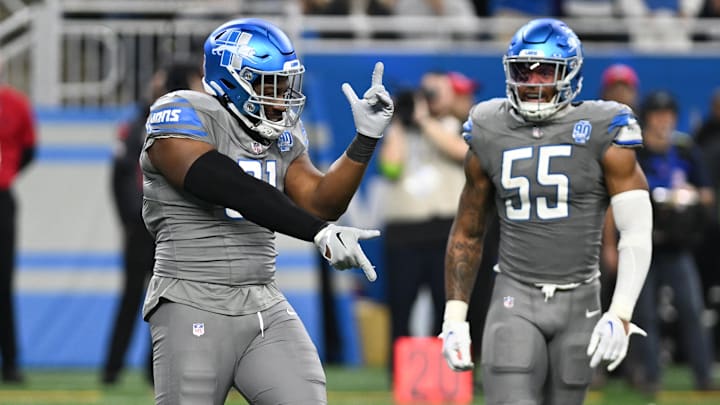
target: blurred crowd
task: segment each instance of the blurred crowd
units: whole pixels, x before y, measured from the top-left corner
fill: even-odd
[[[694,41],[708,39],[706,34],[694,34],[686,22],[695,18],[715,18],[720,16],[720,0],[554,0],[532,1],[510,0],[369,0],[360,1],[340,0],[303,0],[301,8],[303,13],[310,15],[439,16],[456,18],[456,27],[472,29],[473,22],[462,19],[469,16],[486,17],[532,18],[546,16],[569,18],[646,18],[645,23],[631,25],[626,32],[608,32],[582,36],[586,40],[608,40],[629,42],[640,48],[652,48],[685,49]],[[504,44],[510,37],[516,27],[512,24],[497,24],[497,39]],[[383,38],[399,37],[389,30],[375,36]],[[331,33],[323,36],[347,36],[347,33]],[[433,30],[428,28],[428,36],[434,35]]]
[[[712,168],[716,157],[705,146],[717,141],[720,132],[713,128],[718,119],[711,104],[706,120],[692,135],[677,130],[679,106],[672,92],[662,89],[653,89],[640,98],[641,79],[632,67],[624,64],[615,64],[604,70],[602,80],[602,98],[632,106],[643,128],[644,148],[638,152],[638,160],[648,179],[653,209],[653,257],[650,270],[636,307],[633,319],[649,333],[644,343],[635,338],[631,346],[629,361],[624,365],[626,377],[638,389],[653,397],[662,387],[662,370],[665,365],[681,359],[688,362],[693,372],[695,387],[701,391],[713,388],[713,365],[718,345],[712,343],[717,328],[713,319],[717,316],[718,302],[712,291],[717,286],[716,274],[718,255],[712,244],[716,242],[718,215],[716,197],[720,173]],[[617,266],[615,230],[609,214],[605,224],[602,266],[604,287],[604,306],[608,302]],[[602,385],[602,376],[595,382]]]
[[[395,14],[400,15],[464,15],[473,14],[481,17],[488,16],[518,16],[522,17],[549,16],[571,17],[576,16],[641,16],[664,15],[710,17],[717,16],[720,9],[720,3],[716,0],[626,0],[622,1],[612,0],[543,0],[533,1],[511,0],[365,0],[358,1],[343,0],[301,0],[303,12],[311,14],[344,14],[365,13],[373,15]]]

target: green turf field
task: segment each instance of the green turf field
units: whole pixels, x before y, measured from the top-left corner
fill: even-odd
[[[144,381],[140,372],[127,372],[117,385],[109,388],[99,384],[97,371],[59,370],[45,371],[31,370],[26,373],[27,381],[23,386],[0,385],[0,405],[50,405],[57,404],[148,405],[154,404],[150,386]],[[586,402],[589,405],[629,405],[653,403],[657,405],[720,405],[720,391],[703,393],[690,391],[691,383],[689,372],[684,368],[672,368],[666,372],[664,389],[655,401],[651,401],[628,389],[624,382],[612,380],[604,390],[591,392]],[[329,367],[327,371],[329,394],[329,403],[333,405],[393,405],[392,394],[388,389],[387,376],[383,369],[371,368],[349,368]],[[236,392],[232,392],[226,404],[247,404]],[[477,394],[473,404],[483,404],[481,395]]]

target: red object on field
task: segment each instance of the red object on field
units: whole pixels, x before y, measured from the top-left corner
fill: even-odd
[[[442,354],[442,340],[435,337],[401,337],[395,341],[394,370],[394,400],[400,404],[470,404],[473,399],[473,380],[472,371],[460,372],[455,372],[450,369]]]

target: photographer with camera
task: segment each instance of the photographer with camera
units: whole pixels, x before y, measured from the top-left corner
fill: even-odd
[[[468,148],[461,136],[461,126],[472,104],[476,83],[457,72],[429,72],[423,75],[419,90],[399,92],[394,119],[387,131],[380,152],[380,171],[391,183],[386,196],[385,247],[387,295],[391,321],[391,341],[390,372],[393,372],[393,345],[397,338],[410,335],[410,315],[421,288],[427,286],[432,296],[432,330],[424,331],[428,335],[438,335],[441,329],[444,301],[444,276],[442,270],[447,239],[464,179],[462,163]]]
[[[699,150],[693,145],[691,137],[676,130],[678,106],[673,96],[665,91],[655,91],[646,96],[641,105],[640,110],[645,148],[638,151],[638,162],[647,176],[653,208],[653,256],[647,278],[636,305],[634,318],[637,324],[648,333],[642,344],[631,344],[629,355],[636,367],[630,367],[631,382],[643,392],[654,397],[661,387],[660,341],[661,335],[658,292],[660,287],[665,285],[673,289],[672,305],[677,309],[680,337],[693,373],[694,385],[697,390],[707,390],[713,388],[712,361],[713,357],[709,333],[701,319],[704,309],[703,290],[692,251],[701,240],[705,226],[710,223],[713,216],[714,193]]]

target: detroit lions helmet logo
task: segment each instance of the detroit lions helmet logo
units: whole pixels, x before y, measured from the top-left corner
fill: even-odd
[[[249,59],[256,63],[260,60],[255,57],[256,50],[248,45],[253,35],[249,33],[236,30],[232,30],[223,35],[225,38],[215,41],[218,45],[212,49],[212,54],[221,56],[220,65],[224,67],[230,66],[237,69],[241,67],[243,59]]]
[[[580,144],[585,144],[589,140],[592,130],[592,126],[590,122],[586,120],[580,120],[574,125],[572,136],[575,143]]]

